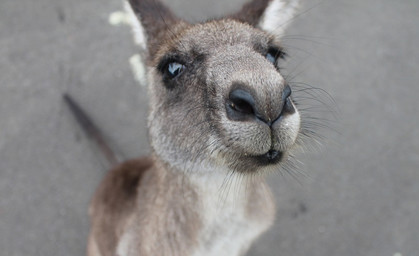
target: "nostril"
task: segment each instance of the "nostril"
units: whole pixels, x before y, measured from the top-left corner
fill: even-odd
[[[292,92],[290,86],[288,85],[287,84],[283,90],[282,95],[282,99],[284,103],[289,97],[290,97]]]
[[[237,100],[235,101],[230,103],[230,107],[235,111],[245,114],[249,114],[249,115],[254,113],[253,107],[247,102],[242,100]]]
[[[282,93],[282,100],[283,104],[282,109],[280,116],[284,115],[285,114],[291,114],[295,112],[295,109],[290,98],[292,92],[290,86],[288,85],[286,85]]]
[[[250,93],[244,90],[240,89],[236,89],[232,91],[231,91],[229,95],[229,107],[236,112],[247,115],[254,115],[255,113],[255,103],[254,99]]]

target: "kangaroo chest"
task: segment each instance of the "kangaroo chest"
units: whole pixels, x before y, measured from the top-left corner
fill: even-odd
[[[216,179],[204,179],[200,178],[196,180],[191,179],[190,188],[196,196],[191,201],[187,200],[188,196],[180,191],[176,192],[181,196],[165,202],[157,200],[149,201],[139,204],[154,209],[144,216],[139,216],[127,225],[127,229],[119,242],[117,252],[118,256],[158,255],[179,256],[236,256],[243,255],[257,237],[272,224],[274,216],[274,206],[270,192],[264,183],[232,183],[235,181],[229,181],[224,185],[224,177],[221,181]],[[194,223],[190,218],[189,212],[195,212],[198,220]],[[168,198],[174,194],[166,187],[162,191],[168,193],[164,196]],[[185,186],[184,179],[180,184],[184,185],[180,187]],[[193,234],[187,231],[193,229]],[[195,224],[199,223],[195,230]]]
[[[256,189],[245,186],[235,187],[234,185],[230,187],[206,186],[201,186],[201,201],[203,226],[199,233],[198,246],[195,251],[194,256],[220,256],[224,255],[233,256],[243,255],[248,249],[254,240],[272,224],[274,216],[274,209],[269,190],[263,192]],[[265,190],[267,187],[263,186],[261,189]]]

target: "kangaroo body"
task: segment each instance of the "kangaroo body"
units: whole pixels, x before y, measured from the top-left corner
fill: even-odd
[[[156,163],[149,158],[143,158],[126,162],[112,170],[105,179],[95,196],[92,212],[93,217],[91,236],[89,242],[89,255],[119,255],[155,255],[158,251],[158,255],[240,255],[245,252],[255,238],[270,226],[274,217],[274,207],[270,193],[263,180],[254,180],[244,183],[247,187],[235,187],[238,191],[227,191],[222,185],[226,181],[224,176],[205,175],[207,177],[197,176],[187,176],[181,173],[175,173],[165,168],[161,163]],[[237,183],[237,180],[230,180],[231,183]]]
[[[290,151],[294,148],[300,131],[300,116],[291,98],[291,89],[279,71],[278,65],[284,55],[279,40],[284,24],[293,16],[295,1],[287,5],[279,0],[267,0],[253,1],[244,6],[241,11],[226,18],[193,25],[176,18],[166,7],[157,1],[147,0],[131,0],[129,12],[134,16],[133,23],[137,43],[147,54],[148,79],[150,100],[149,128],[152,156],[128,161],[117,166],[109,172],[95,194],[90,210],[91,228],[88,245],[88,256],[131,256],[164,255],[201,256],[244,255],[254,240],[271,225],[274,219],[275,208],[271,193],[264,180],[264,173],[277,171],[287,159]]]

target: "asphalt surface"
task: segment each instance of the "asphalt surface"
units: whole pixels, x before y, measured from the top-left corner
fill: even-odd
[[[419,255],[419,56],[419,1],[364,0],[326,0],[321,2],[305,0],[299,16],[294,21],[283,41],[289,51],[290,59],[284,69],[293,79],[322,89],[310,90],[322,103],[311,100],[306,105],[306,116],[315,116],[320,125],[310,124],[324,136],[321,147],[313,146],[312,150],[298,158],[303,163],[297,173],[269,177],[278,202],[277,220],[274,227],[255,243],[248,255],[338,256],[412,256]],[[94,118],[117,148],[128,158],[145,154],[149,151],[146,129],[147,98],[144,89],[134,81],[128,60],[136,51],[128,28],[109,25],[108,18],[111,13],[122,9],[120,1],[64,0],[0,0],[0,255],[15,256],[26,255],[51,256],[84,255],[89,224],[87,216],[88,204],[94,190],[105,173],[103,161],[76,123],[63,103],[61,96],[63,92],[71,93]],[[240,0],[228,1],[179,0],[169,2],[178,14],[191,20],[197,20],[239,9]],[[294,96],[302,99],[311,95],[296,91]]]

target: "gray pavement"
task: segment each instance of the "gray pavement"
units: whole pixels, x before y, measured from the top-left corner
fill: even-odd
[[[311,101],[305,114],[317,116],[327,128],[318,127],[326,138],[322,140],[323,146],[300,156],[303,163],[294,179],[289,175],[279,175],[269,178],[279,204],[276,225],[255,243],[248,255],[337,256],[419,256],[419,46],[419,0],[394,1],[388,0],[327,0],[323,2],[304,0],[302,11],[288,31],[284,41],[292,59],[284,68],[294,79],[324,89],[333,96],[335,103],[319,90],[314,91],[328,107],[316,107],[318,103]],[[115,27],[108,24],[109,14],[122,8],[120,1],[64,0],[0,0],[0,255],[10,256],[31,255],[84,255],[88,229],[87,207],[92,194],[105,172],[103,163],[62,102],[61,93],[68,91],[87,109],[115,145],[128,158],[148,153],[149,148],[145,129],[147,105],[145,90],[134,81],[128,60],[136,51],[128,27]],[[169,2],[180,16],[193,20],[235,10],[243,0],[227,1],[175,0]]]

